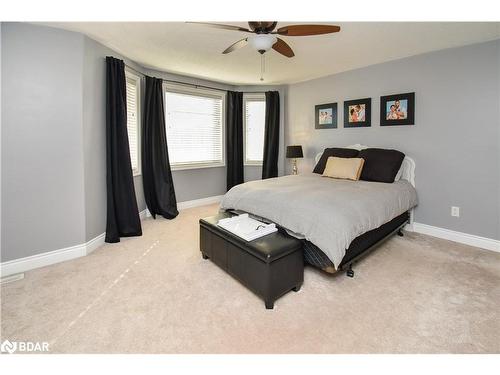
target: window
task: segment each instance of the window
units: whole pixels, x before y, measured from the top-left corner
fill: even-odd
[[[140,167],[140,140],[139,119],[140,114],[139,110],[140,86],[140,77],[139,77],[127,70],[126,71],[126,89],[127,111],[127,128],[129,143],[130,156],[133,174],[135,176],[141,174]]]
[[[244,122],[244,143],[245,165],[262,165],[263,158],[265,123],[265,111],[266,103],[264,94],[244,94],[243,116]]]
[[[180,85],[166,85],[165,102],[166,129],[170,164],[173,170],[225,166],[224,154],[224,121],[223,117],[225,101],[225,93],[213,90],[184,87]]]

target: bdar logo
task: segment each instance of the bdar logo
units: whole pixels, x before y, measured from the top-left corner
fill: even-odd
[[[15,352],[17,348],[17,343],[15,342],[11,342],[8,340],[6,340],[1,344],[0,349],[2,353],[7,353],[11,354]]]

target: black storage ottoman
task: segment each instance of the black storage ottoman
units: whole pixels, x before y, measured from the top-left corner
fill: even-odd
[[[291,290],[298,291],[303,283],[304,264],[301,241],[281,231],[276,232],[248,242],[217,226],[218,220],[233,216],[231,213],[225,212],[211,217],[200,219],[200,249],[204,259],[210,259],[216,264],[262,298],[267,309],[273,309],[274,301],[284,294]]]

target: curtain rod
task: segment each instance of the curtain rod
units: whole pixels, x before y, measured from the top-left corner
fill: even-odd
[[[184,82],[174,80],[162,79],[163,82],[167,82],[185,85],[190,86],[197,88],[199,87],[214,90],[226,92],[229,91],[229,90],[212,87],[203,85]],[[145,74],[139,71],[127,64],[125,64],[126,67],[130,69],[144,77],[146,76]],[[247,93],[265,93],[265,91],[251,91]]]

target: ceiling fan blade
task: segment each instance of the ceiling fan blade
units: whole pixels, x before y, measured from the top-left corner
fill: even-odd
[[[221,53],[226,54],[227,54],[243,47],[247,45],[248,44],[247,37],[236,42]]]
[[[252,32],[251,30],[237,26],[221,24],[212,23],[200,22],[187,22],[185,23],[204,25],[209,27],[222,29],[235,31]]]
[[[285,26],[278,29],[276,33],[280,35],[291,36],[301,36],[318,35],[339,32],[340,28],[339,26],[327,25],[288,25],[290,26]]]
[[[277,42],[272,46],[273,49],[283,55],[290,58],[294,56],[294,53],[290,46],[283,40],[279,38],[277,38]]]

